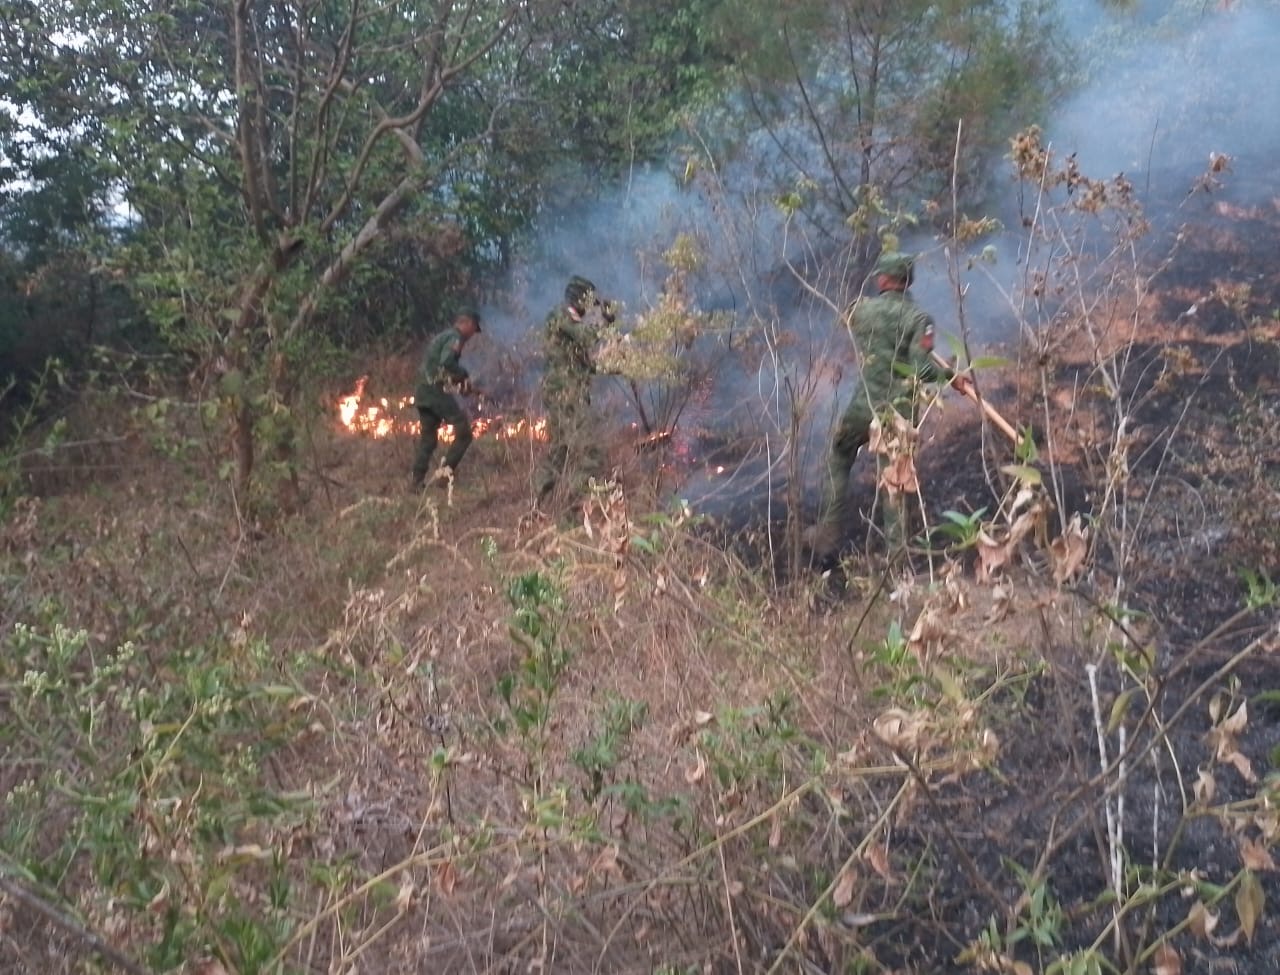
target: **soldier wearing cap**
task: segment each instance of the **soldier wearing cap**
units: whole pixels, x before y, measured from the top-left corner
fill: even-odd
[[[592,431],[594,420],[590,407],[591,378],[598,370],[595,355],[602,327],[613,322],[613,308],[599,297],[596,287],[589,279],[574,275],[564,290],[564,302],[548,315],[543,334],[545,369],[542,385],[542,400],[547,413],[549,448],[536,473],[535,485],[539,502],[545,500],[565,473],[571,472],[577,487],[591,475],[600,473],[603,466],[603,453]]]
[[[822,517],[807,536],[815,555],[826,558],[838,551],[849,510],[847,491],[851,468],[860,449],[869,442],[872,422],[892,408],[915,422],[916,400],[922,383],[946,380],[961,390],[970,380],[936,363],[933,357],[934,321],[906,293],[913,279],[914,257],[891,250],[881,254],[873,269],[879,296],[858,299],[847,313],[847,321],[860,357],[860,376],[855,392],[838,424],[830,450]],[[902,529],[892,499],[885,507],[886,535],[898,535]]]
[[[470,374],[460,363],[459,358],[467,342],[481,330],[479,313],[472,309],[465,309],[455,316],[451,325],[428,342],[421,363],[415,395],[415,404],[419,413],[421,433],[412,471],[411,487],[416,490],[423,487],[439,437],[441,424],[451,424],[454,436],[441,467],[432,474],[432,482],[451,480],[473,439],[470,419],[450,390],[455,389],[464,394],[471,393]]]

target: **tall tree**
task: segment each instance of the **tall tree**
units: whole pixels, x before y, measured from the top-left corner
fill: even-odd
[[[738,49],[744,95],[742,115],[765,137],[751,143],[761,175],[782,189],[802,185],[806,192],[792,197],[812,228],[833,242],[846,237],[841,225],[873,203],[892,205],[938,198],[950,189],[958,130],[963,122],[964,144],[957,175],[962,192],[978,186],[988,150],[1001,143],[1007,127],[1042,108],[1057,89],[1060,53],[1052,5],[1048,0],[797,0],[783,4],[763,2],[739,5],[721,25],[728,46]]]
[[[294,375],[293,357],[327,302],[396,223],[416,208],[446,220],[460,188],[448,182],[469,154],[480,150],[507,93],[493,52],[535,22],[539,3],[497,5],[476,0],[203,0],[155,4],[138,0],[22,0],[3,22],[4,69],[45,132],[76,131],[99,147],[141,232],[126,265],[169,332],[214,365],[232,418],[236,487],[247,498],[254,472],[258,432],[283,411]],[[491,84],[482,114],[450,132],[432,132],[428,124],[466,80],[482,78]]]
[[[104,184],[114,186],[137,233],[120,263],[166,333],[210,367],[232,419],[236,486],[242,498],[250,492],[260,442],[286,416],[298,353],[358,270],[406,241],[429,254],[502,260],[513,235],[544,198],[538,178],[568,156],[612,169],[654,152],[682,101],[715,72],[697,31],[722,0],[644,4],[628,0],[526,0],[508,5],[476,0],[20,0],[0,17],[0,77],[7,79],[29,130],[55,151],[58,135],[71,132],[94,148]]]

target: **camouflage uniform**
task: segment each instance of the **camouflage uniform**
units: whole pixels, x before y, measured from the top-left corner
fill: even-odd
[[[841,532],[850,512],[847,491],[851,468],[860,449],[869,442],[871,422],[891,408],[916,423],[916,398],[920,383],[949,380],[952,372],[936,365],[932,359],[934,321],[914,303],[904,290],[886,290],[876,297],[857,300],[846,315],[860,356],[859,383],[836,429],[828,461],[828,473],[823,510],[816,548],[825,555],[838,547]],[[886,252],[877,263],[875,271],[909,284],[912,268],[910,256]],[[886,498],[885,511],[886,534],[893,541],[901,541],[901,498]]]
[[[536,473],[535,485],[540,501],[549,495],[564,473],[572,474],[574,491],[580,490],[590,476],[603,473],[604,455],[595,432],[590,397],[592,376],[598,371],[593,353],[599,337],[599,328],[608,320],[594,296],[595,286],[585,279],[574,277],[566,289],[565,302],[549,315],[544,326],[543,343],[545,370],[542,385],[542,400],[546,410],[549,447]]]
[[[432,457],[438,444],[439,427],[446,422],[453,427],[454,437],[444,459],[444,465],[454,472],[473,439],[470,420],[454,396],[445,390],[446,384],[462,384],[469,380],[469,373],[458,361],[466,340],[455,325],[441,332],[429,341],[420,366],[415,394],[415,404],[420,415],[421,432],[412,472],[414,486],[421,486],[430,467]]]

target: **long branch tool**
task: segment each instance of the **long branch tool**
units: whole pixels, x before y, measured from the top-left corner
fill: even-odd
[[[1023,440],[1018,432],[1006,418],[979,394],[975,386],[971,382],[965,385],[959,391],[974,402],[986,416],[1012,443],[1016,448]],[[934,360],[938,365],[948,369],[953,368],[943,358],[936,353],[931,353]]]

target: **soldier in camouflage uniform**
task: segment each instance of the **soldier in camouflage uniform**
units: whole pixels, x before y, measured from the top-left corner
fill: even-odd
[[[536,473],[535,484],[539,502],[544,501],[564,474],[571,473],[576,491],[590,476],[602,473],[603,453],[592,429],[594,421],[590,406],[591,379],[597,371],[595,356],[601,328],[613,321],[613,311],[597,295],[595,285],[585,278],[573,276],[566,287],[563,304],[550,313],[544,328],[543,341],[545,371],[542,386],[542,400],[547,413],[549,448]]]
[[[427,344],[419,371],[415,400],[421,423],[420,439],[412,471],[412,487],[419,490],[423,485],[438,443],[439,428],[446,422],[452,426],[454,439],[445,456],[443,466],[431,476],[433,481],[451,479],[473,439],[470,419],[447,387],[455,387],[464,394],[470,391],[470,376],[458,359],[468,340],[481,331],[479,314],[473,310],[465,310],[456,315],[451,326],[433,337]]]
[[[828,461],[827,483],[821,520],[807,536],[815,555],[827,558],[838,550],[849,511],[847,491],[851,468],[860,449],[869,443],[872,422],[892,408],[916,423],[916,400],[921,383],[946,380],[962,391],[970,380],[933,361],[934,323],[931,317],[917,306],[907,293],[913,277],[913,257],[895,252],[883,252],[874,269],[879,296],[857,300],[847,315],[860,360],[860,382],[836,429]],[[887,498],[885,505],[885,529],[892,544],[902,542],[901,498]]]

